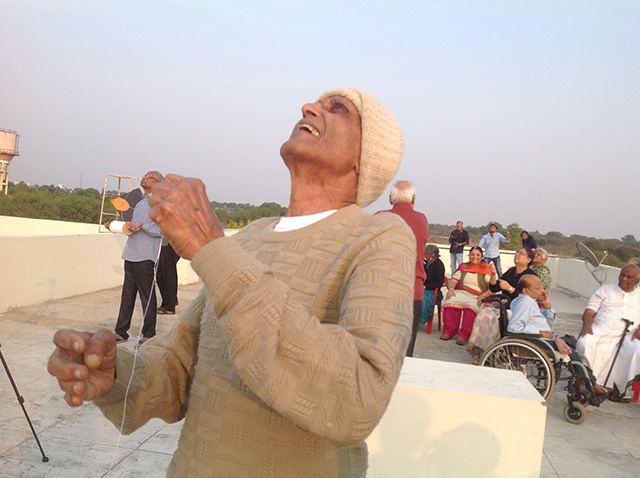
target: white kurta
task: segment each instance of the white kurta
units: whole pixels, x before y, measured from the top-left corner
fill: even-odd
[[[636,287],[631,293],[624,292],[617,284],[609,284],[603,286],[596,291],[587,304],[587,308],[596,312],[592,328],[593,333],[580,338],[577,344],[577,351],[588,360],[599,384],[612,388],[615,383],[622,396],[635,379],[640,379],[640,340],[631,340],[633,334],[640,325],[640,288]],[[622,318],[635,322],[625,338],[608,382],[604,383],[611,367],[616,351],[617,345],[624,330],[625,324]]]

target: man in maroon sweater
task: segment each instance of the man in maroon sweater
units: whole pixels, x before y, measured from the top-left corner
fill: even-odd
[[[415,192],[415,187],[410,181],[402,180],[395,183],[392,187],[389,199],[393,207],[389,210],[379,212],[392,212],[402,217],[412,230],[416,239],[416,259],[415,276],[414,299],[414,317],[411,338],[406,355],[412,358],[414,349],[422,307],[423,285],[426,278],[423,261],[423,254],[424,248],[428,240],[428,220],[424,214],[414,210],[415,201],[416,197]]]

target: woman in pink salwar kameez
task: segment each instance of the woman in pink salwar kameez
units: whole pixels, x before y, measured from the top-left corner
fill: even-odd
[[[482,299],[492,294],[489,288],[490,284],[496,285],[497,277],[495,265],[482,262],[483,254],[481,247],[475,246],[469,251],[469,262],[461,264],[448,282],[448,291],[443,304],[443,333],[439,339],[448,340],[457,334],[456,344],[464,345],[471,335],[474,320],[481,303]]]

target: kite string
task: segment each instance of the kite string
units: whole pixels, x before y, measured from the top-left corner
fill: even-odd
[[[148,160],[153,165],[153,169],[158,170],[160,169],[157,164],[142,133],[134,115],[126,102],[121,101],[123,96],[121,87],[114,81],[113,69],[109,68],[102,50],[99,46],[95,36],[89,36],[90,40],[93,44],[98,61],[104,73],[103,78],[105,78],[113,90],[113,98],[119,109],[124,115],[134,131],[136,132],[138,139],[142,144]],[[116,442],[113,458],[108,471],[104,476],[108,475],[113,469],[119,447],[126,416],[126,405],[136,367],[139,348],[135,348],[131,373],[125,393],[122,417],[118,438]],[[157,254],[153,280],[151,286],[151,292],[146,306],[143,315],[137,337],[137,342],[141,339],[144,320],[151,302],[151,293],[153,293],[157,279],[157,272],[158,264],[161,248],[159,248]],[[86,19],[82,17],[78,17],[78,24],[86,23]]]
[[[122,418],[118,436],[115,447],[111,463],[105,476],[113,470],[117,456],[121,439],[123,435],[123,430],[126,417],[128,395],[132,384],[137,362],[140,341],[142,337],[142,332],[144,325],[144,321],[152,301],[151,298],[152,294],[155,293],[155,288],[157,281],[157,273],[161,248],[159,246],[154,267],[154,273],[150,291],[145,309],[144,309],[142,318],[136,340],[136,346],[134,350],[134,354],[131,372],[124,396]]]

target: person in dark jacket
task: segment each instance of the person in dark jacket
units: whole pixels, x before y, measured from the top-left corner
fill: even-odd
[[[533,236],[532,236],[526,231],[522,231],[521,235],[522,245],[525,248],[536,251],[537,247],[537,243]]]
[[[427,244],[424,250],[424,269],[426,274],[426,278],[424,282],[424,290],[422,304],[422,309],[420,325],[423,325],[431,319],[435,303],[443,298],[442,292],[439,290],[444,283],[445,273],[445,267],[443,263],[440,259],[439,248],[433,244]],[[433,295],[436,289],[438,289],[437,298]]]

